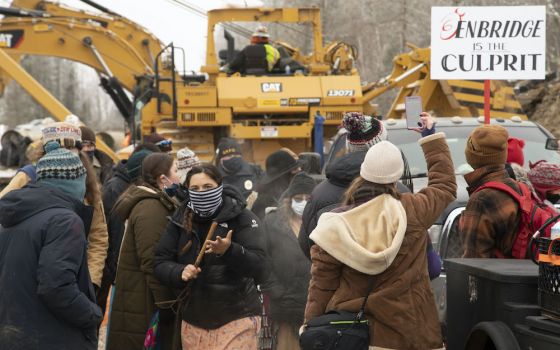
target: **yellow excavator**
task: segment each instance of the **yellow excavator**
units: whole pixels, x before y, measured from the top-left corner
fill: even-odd
[[[101,14],[75,10],[48,1],[14,0],[11,7],[0,10],[5,16],[0,22],[0,48],[16,62],[24,55],[44,55],[60,57],[88,65],[98,71],[103,86],[115,102],[131,129],[138,138],[157,131],[173,139],[175,149],[188,145],[205,160],[212,159],[217,141],[225,135],[240,139],[247,159],[261,163],[271,151],[286,145],[297,152],[312,149],[316,116],[324,117],[325,138],[335,133],[345,111],[359,111],[376,114],[372,100],[391,89],[400,88],[399,93],[386,117],[399,118],[403,116],[404,96],[421,95],[425,110],[432,110],[439,116],[477,116],[482,114],[482,83],[466,81],[434,81],[429,79],[430,49],[412,47],[410,52],[396,56],[391,74],[375,83],[363,85],[355,64],[357,54],[355,48],[342,42],[323,43],[319,8],[234,8],[208,11],[208,27],[205,65],[201,68],[202,74],[185,74],[178,71],[175,62],[177,48],[163,43],[139,25],[89,0],[81,0],[96,8]],[[231,22],[305,24],[311,26],[313,47],[309,55],[302,54],[300,50],[280,41],[274,43],[282,55],[277,69],[262,75],[229,74],[223,67],[232,60],[235,50],[233,39],[225,32],[229,50],[216,51],[215,34],[217,27]],[[525,118],[511,88],[500,82],[493,82],[492,116],[507,118],[516,115]],[[0,76],[0,89],[12,78],[10,67],[2,65],[3,72]],[[289,71],[284,68],[294,62],[301,68]]]

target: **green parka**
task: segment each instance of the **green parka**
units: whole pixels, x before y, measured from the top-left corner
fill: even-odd
[[[127,226],[124,236],[119,257],[116,278],[116,287],[109,324],[108,337],[108,350],[135,349],[142,349],[147,329],[154,313],[157,309],[155,303],[175,299],[172,291],[160,283],[153,275],[153,263],[154,249],[165,230],[168,221],[167,217],[173,213],[175,208],[174,202],[163,192],[150,187],[133,185],[118,199],[114,209],[122,218],[127,220]],[[171,344],[173,332],[173,317],[161,317],[160,324],[160,330],[162,338],[162,350],[171,349]]]

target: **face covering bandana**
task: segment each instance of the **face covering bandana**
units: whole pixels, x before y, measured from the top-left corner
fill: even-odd
[[[303,214],[307,201],[304,200],[299,202],[293,199],[292,198],[292,203],[291,205],[292,209],[296,214],[297,215],[301,217]]]
[[[95,153],[95,151],[88,151],[84,152],[86,153],[90,161],[93,162]]]
[[[189,206],[198,216],[203,217],[211,217],[218,210],[221,205],[223,200],[222,198],[223,186],[221,185],[216,188],[204,191],[198,191],[188,190],[190,201]]]
[[[222,166],[227,173],[235,173],[240,170],[243,165],[244,160],[240,157],[233,157],[231,158],[226,160],[222,160]]]

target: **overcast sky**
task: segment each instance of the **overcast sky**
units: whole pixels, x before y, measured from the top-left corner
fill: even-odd
[[[258,0],[206,0],[202,1],[186,0],[96,0],[96,2],[123,16],[128,18],[146,28],[166,44],[173,41],[175,45],[185,48],[187,56],[186,62],[187,70],[199,71],[205,59],[205,54],[207,22],[203,17],[192,12],[176,3],[183,2],[193,7],[205,10],[230,6],[247,6],[252,7],[262,5],[262,1]],[[85,9],[96,12],[96,10],[78,0],[60,0],[59,2],[71,7]],[[5,6],[12,1],[1,0],[0,5]]]

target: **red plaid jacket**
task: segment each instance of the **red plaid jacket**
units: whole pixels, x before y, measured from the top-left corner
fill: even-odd
[[[465,251],[463,257],[468,258],[494,258],[496,250],[500,251],[506,258],[510,258],[512,248],[520,218],[518,204],[507,194],[501,191],[493,189],[484,189],[476,193],[473,192],[485,183],[492,181],[502,182],[512,187],[519,192],[516,181],[509,177],[504,165],[493,165],[480,168],[466,175],[465,179],[469,186],[467,189],[470,195],[466,208],[462,215],[459,226],[459,230],[464,242]]]

